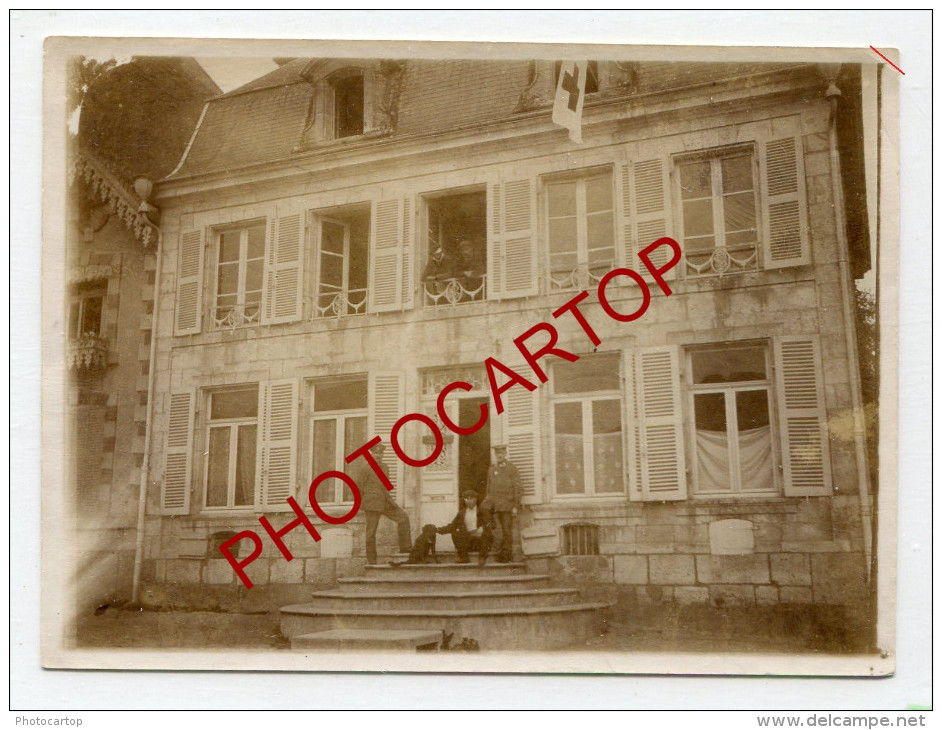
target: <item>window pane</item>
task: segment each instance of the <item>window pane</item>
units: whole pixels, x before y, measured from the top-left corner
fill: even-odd
[[[332,287],[339,287],[342,285],[343,269],[343,257],[326,252],[322,252],[321,256],[320,275],[320,283],[323,285],[328,285]]]
[[[219,259],[219,263],[239,261],[240,256],[240,251],[241,231],[228,231],[220,234]]]
[[[91,335],[98,336],[100,333],[100,329],[102,306],[102,297],[91,297],[83,300],[81,330],[80,335]]]
[[[551,183],[547,187],[549,214],[550,218],[559,217],[574,216],[576,213],[575,190],[575,182]]]
[[[577,244],[577,223],[575,217],[568,218],[550,219],[549,225],[550,251],[554,253],[575,251]]]
[[[344,425],[344,454],[349,454],[364,444],[367,440],[367,417],[346,417]],[[342,490],[342,502],[353,502],[353,493],[349,486],[343,483]],[[345,463],[344,468],[345,473],[350,473],[352,465]]]
[[[336,419],[318,419],[313,422],[312,451],[312,474],[315,476],[327,470],[333,470],[337,468],[336,441]]]
[[[256,479],[256,472],[257,428],[255,424],[239,426],[237,451],[235,495],[235,506],[250,505],[254,503],[254,486]]]
[[[735,394],[738,426],[738,444],[741,491],[759,491],[775,489],[772,451],[771,430],[769,424],[768,397],[766,390],[757,391],[740,391]]]
[[[752,191],[753,185],[751,155],[724,158],[720,161],[722,174],[723,193],[727,193],[743,191]]]
[[[723,393],[706,393],[694,395],[697,482],[698,490],[702,492],[731,491],[729,456],[729,444],[726,420],[725,397]]]
[[[206,507],[212,507],[227,506],[228,488],[230,427],[210,428],[207,486],[207,496]]]
[[[334,93],[336,136],[340,138],[362,134],[363,130],[364,85],[362,76],[357,75],[342,79],[334,84]]]
[[[360,216],[353,223],[351,228],[350,257],[348,278],[350,289],[366,289],[368,280],[368,265],[369,229],[370,221],[369,216]]]
[[[594,488],[596,493],[610,493],[623,491],[624,486],[622,444],[621,401],[614,400],[596,401],[592,403],[594,475]]]
[[[754,194],[750,192],[728,195],[723,197],[725,224],[726,232],[739,231],[755,231],[756,225],[756,216]]]
[[[248,263],[246,266],[245,287],[245,291],[261,291],[262,286],[263,268],[263,260],[257,260]]]
[[[347,381],[319,382],[315,385],[314,398],[314,410],[319,411],[326,411],[350,409],[367,408],[367,380],[345,380]]]
[[[612,189],[611,174],[585,179],[586,203],[586,209],[588,213],[603,211],[611,211],[613,207],[612,202]]]
[[[767,390],[760,390],[740,391],[736,393],[736,403],[738,430],[741,432],[770,426]]]
[[[711,171],[710,162],[707,160],[684,163],[680,165],[680,176],[682,196],[685,199],[710,197],[712,193]]]
[[[253,418],[257,416],[258,396],[257,388],[214,392],[211,397],[211,419],[242,418]]]
[[[75,301],[71,303],[69,311],[69,320],[68,337],[80,337],[82,333],[80,325],[80,317],[81,301]]]
[[[552,379],[554,392],[558,394],[567,393],[589,393],[610,390],[620,390],[619,355],[595,355],[593,356],[583,356],[577,361],[572,363],[568,362],[556,363],[552,364]]]
[[[250,227],[248,231],[247,257],[250,259],[257,258],[263,258],[265,251],[265,224]]]
[[[238,289],[239,264],[234,262],[233,264],[220,264],[218,268],[217,281],[217,294],[222,295],[237,293]]]
[[[598,213],[588,216],[587,220],[588,238],[588,245],[589,249],[602,247],[614,247],[614,229],[613,214],[609,212],[607,213]]]
[[[711,199],[695,201],[686,201],[683,205],[684,233],[685,237],[708,235],[713,234],[714,230],[712,203]]]
[[[344,238],[344,226],[338,223],[324,220],[321,224],[321,240],[320,244],[321,250],[339,254],[343,254]]]
[[[696,351],[691,355],[694,384],[750,381],[766,379],[765,347],[742,347],[717,350]]]
[[[555,403],[556,488],[557,494],[575,494],[584,492],[584,464],[582,414],[582,403]]]

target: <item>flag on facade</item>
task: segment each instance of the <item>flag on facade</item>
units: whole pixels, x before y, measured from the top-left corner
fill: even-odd
[[[583,106],[584,102],[588,61],[564,61],[561,65],[558,80],[552,116],[553,122],[569,130],[569,136],[572,141],[578,144],[582,143],[581,131]]]

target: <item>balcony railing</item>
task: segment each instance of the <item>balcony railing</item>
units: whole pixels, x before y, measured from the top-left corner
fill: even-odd
[[[689,252],[685,253],[686,272],[688,277],[717,276],[758,270],[758,264],[757,243],[729,248],[721,247],[702,252]]]
[[[428,279],[424,283],[426,305],[433,306],[455,305],[485,300],[486,296],[486,274],[465,277],[434,279]]]
[[[591,264],[580,264],[570,270],[559,270],[550,272],[551,290],[586,289],[591,284],[598,284],[601,280],[614,266],[614,262],[610,260]]]
[[[367,291],[364,287],[360,289],[352,289],[346,292],[340,291],[335,293],[319,294],[315,308],[317,317],[338,317],[360,314],[364,314],[367,297]]]
[[[228,305],[216,307],[213,314],[214,324],[216,328],[223,328],[227,327],[233,329],[240,326],[255,324],[259,323],[260,310],[260,306],[257,302],[252,304]]]
[[[69,341],[66,358],[68,367],[84,374],[104,370],[108,363],[109,348],[107,341],[98,336],[89,334],[78,338],[74,338]]]

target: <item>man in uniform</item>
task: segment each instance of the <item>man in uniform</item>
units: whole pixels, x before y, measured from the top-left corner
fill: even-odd
[[[376,534],[380,516],[385,516],[397,524],[399,548],[400,552],[409,553],[411,549],[411,529],[409,517],[405,511],[395,503],[390,493],[368,463],[364,459],[356,461],[351,475],[361,491],[361,506],[366,514],[366,546],[367,562],[372,565],[377,564]],[[388,479],[389,472],[382,459],[386,447],[381,441],[371,447],[370,452]]]
[[[495,455],[495,463],[491,465],[488,474],[487,492],[485,501],[501,527],[501,543],[498,555],[498,562],[506,563],[512,561],[512,535],[513,519],[517,514],[521,504],[522,486],[517,468],[507,460],[507,446],[502,444],[493,447]]]

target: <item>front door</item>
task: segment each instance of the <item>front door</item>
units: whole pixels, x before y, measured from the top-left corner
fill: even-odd
[[[441,527],[451,522],[458,511],[460,491],[471,489],[484,493],[490,461],[490,429],[488,420],[476,433],[466,436],[454,435],[440,424],[445,440],[442,452],[437,460],[421,470],[420,525],[431,524]],[[472,427],[480,418],[480,406],[488,400],[484,397],[470,395],[463,398],[451,398],[447,404],[449,417],[461,427]],[[454,548],[451,535],[438,535],[437,550],[445,552],[453,552]],[[425,410],[431,416],[434,412],[435,406],[430,404]]]

